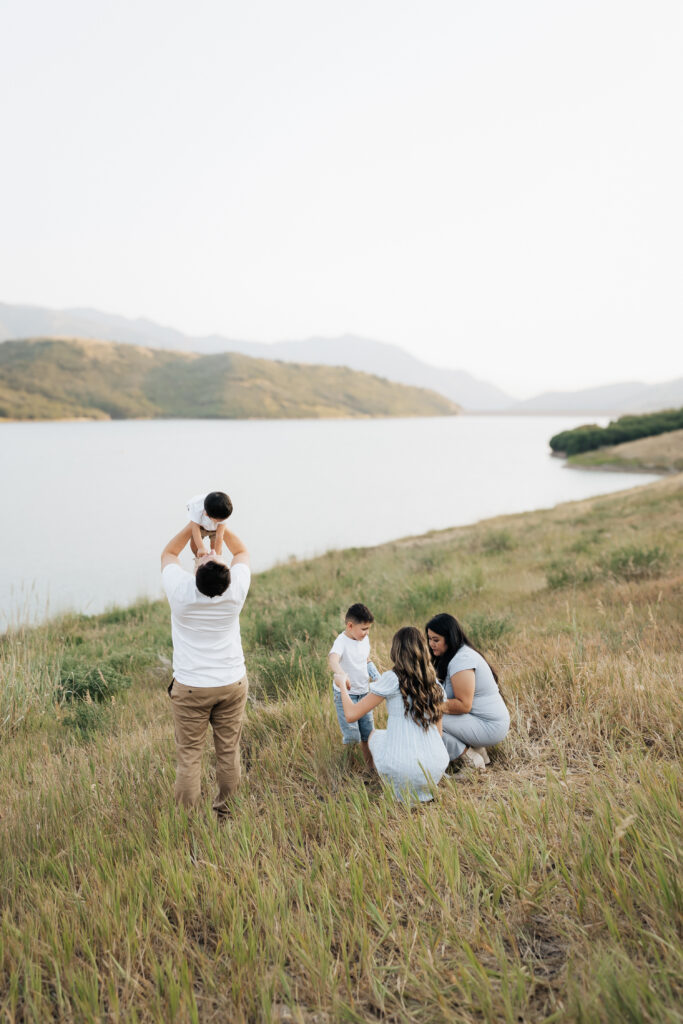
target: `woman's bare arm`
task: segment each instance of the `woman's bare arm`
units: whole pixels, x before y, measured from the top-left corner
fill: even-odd
[[[454,696],[450,699],[446,699],[442,705],[444,713],[457,715],[467,713],[471,711],[475,689],[475,674],[474,669],[467,669],[456,673],[450,678]]]
[[[378,706],[385,698],[371,693],[364,697],[359,702],[355,703],[351,700],[347,688],[348,678],[340,688],[345,718],[348,723],[353,723],[358,721],[366,714]]]

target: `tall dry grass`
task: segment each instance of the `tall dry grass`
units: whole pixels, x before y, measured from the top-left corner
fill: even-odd
[[[675,478],[632,492],[355,552],[337,553],[256,576],[243,621],[252,688],[243,748],[246,776],[225,828],[211,817],[212,757],[207,755],[203,782],[207,804],[191,818],[172,805],[173,745],[165,687],[169,649],[167,609],[146,604],[93,619],[73,617],[24,635],[20,660],[17,634],[2,638],[2,665],[24,665],[12,676],[18,708],[32,691],[32,664],[46,694],[40,714],[19,716],[3,731],[0,760],[0,1018],[6,1021],[469,1022],[681,1022],[683,1001],[681,855],[681,479]],[[379,618],[371,636],[377,661],[384,664],[395,627],[449,609],[471,626],[501,673],[514,724],[484,775],[461,772],[442,781],[435,803],[409,812],[364,775],[358,758],[341,747],[323,658],[346,605],[364,599]],[[49,691],[63,665],[79,661],[125,668],[133,687],[84,733]],[[585,581],[549,585],[548,567],[559,564],[594,570]],[[664,559],[632,556],[658,547]]]

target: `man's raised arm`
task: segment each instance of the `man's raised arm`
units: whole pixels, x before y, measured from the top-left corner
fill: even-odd
[[[249,566],[250,562],[249,553],[245,545],[235,534],[229,531],[226,526],[223,536],[223,541],[233,557],[230,565],[245,564]]]
[[[182,530],[167,543],[161,554],[161,569],[163,570],[167,565],[180,563],[178,557],[190,539],[192,528],[192,524],[188,523]]]

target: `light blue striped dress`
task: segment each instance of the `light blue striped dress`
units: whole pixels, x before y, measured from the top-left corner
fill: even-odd
[[[467,645],[462,645],[448,664],[447,679],[442,681],[447,699],[453,699],[452,676],[463,670],[473,669],[475,674],[475,688],[471,712],[462,715],[443,714],[443,740],[451,760],[458,758],[467,747],[492,746],[502,741],[507,735],[510,725],[510,716],[492,672],[484,657]]]
[[[388,671],[370,685],[370,692],[386,699],[388,717],[387,728],[383,730],[375,729],[368,740],[377,772],[385,783],[390,785],[398,798],[407,802],[417,800],[424,802],[432,799],[432,790],[439,782],[449,763],[449,756],[436,726],[432,724],[427,730],[422,729],[410,715],[406,715],[398,678],[393,671]]]

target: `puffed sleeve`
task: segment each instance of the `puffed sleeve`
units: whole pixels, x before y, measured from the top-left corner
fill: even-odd
[[[448,666],[448,679],[459,672],[470,669],[477,669],[479,666],[479,660],[476,653],[470,647],[464,646],[453,656]]]
[[[371,682],[369,688],[370,692],[381,697],[386,697],[399,690],[399,683],[398,678],[394,672],[391,670],[382,674],[378,679]]]

